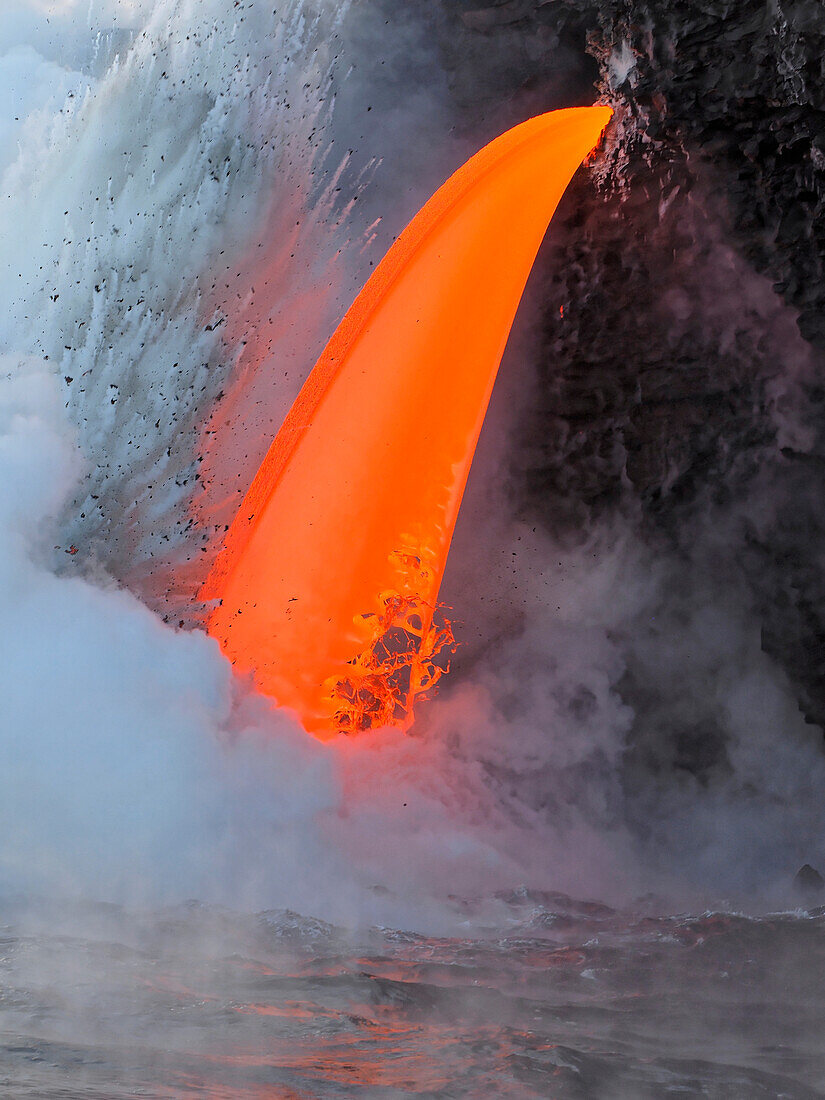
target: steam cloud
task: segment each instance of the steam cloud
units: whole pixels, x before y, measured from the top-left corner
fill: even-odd
[[[817,732],[804,723],[787,679],[763,652],[749,590],[723,568],[725,542],[746,517],[707,510],[686,545],[650,547],[632,515],[592,521],[574,545],[511,511],[513,438],[538,384],[531,370],[537,338],[527,310],[506,360],[453,550],[445,595],[467,627],[456,671],[411,738],[389,731],[322,747],[235,679],[214,642],[192,626],[191,600],[217,538],[332,325],[391,237],[443,176],[489,134],[452,137],[435,56],[409,21],[381,60],[397,65],[396,101],[373,109],[375,31],[363,11],[324,6],[160,0],[151,4],[14,3],[0,15],[0,237],[3,253],[0,384],[0,700],[0,887],[133,900],[189,896],[250,906],[285,905],[347,918],[421,919],[450,893],[481,894],[520,883],[612,897],[645,889],[766,891],[815,854],[825,823],[817,794],[825,779]],[[677,721],[691,730],[709,714],[724,731],[725,763],[697,777],[661,752]],[[397,166],[421,149],[420,116],[427,105],[442,142],[407,188]],[[748,273],[754,322],[772,329],[785,323],[755,277]],[[797,440],[792,378],[774,413]],[[415,70],[415,104],[405,106],[403,74]],[[631,701],[623,687],[629,675],[650,690]],[[431,92],[421,91],[421,71],[433,73]]]

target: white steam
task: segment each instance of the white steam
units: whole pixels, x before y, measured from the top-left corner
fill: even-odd
[[[447,596],[467,625],[461,667],[411,738],[387,730],[330,746],[319,745],[234,678],[212,639],[167,625],[188,619],[204,546],[232,509],[346,299],[368,266],[376,200],[363,222],[353,215],[351,192],[379,149],[337,153],[332,133],[355,133],[361,121],[330,120],[335,90],[349,63],[345,6],[192,0],[120,3],[30,0],[0,14],[0,499],[0,888],[138,899],[193,897],[252,906],[281,904],[334,916],[419,919],[432,896],[482,894],[520,882],[610,896],[683,879],[744,887],[783,877],[789,861],[808,859],[824,765],[782,679],[761,654],[743,598],[705,586],[684,590],[680,561],[652,557],[626,528],[592,532],[583,549],[561,553],[546,535],[511,520],[502,483],[514,407],[530,398],[517,347],[511,357],[456,540]],[[695,715],[697,695],[727,725],[731,780],[704,788],[688,775],[629,791],[625,765],[632,724],[646,721],[655,744],[656,708],[639,717],[619,689],[630,666]],[[396,105],[382,139],[404,147],[403,110]],[[787,736],[778,756],[773,731],[781,724]]]

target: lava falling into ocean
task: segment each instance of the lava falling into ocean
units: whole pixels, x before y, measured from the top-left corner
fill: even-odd
[[[633,0],[1,0],[0,24],[0,1089],[12,1096],[240,1098],[374,1096],[611,1097],[824,1095],[825,792],[825,480],[825,253],[825,15],[813,0],[763,4]]]
[[[435,685],[442,671],[436,659],[454,640],[450,623],[434,624],[434,615],[453,530],[498,367],[521,294],[546,227],[574,171],[596,144],[612,113],[607,106],[556,111],[524,123],[490,144],[448,180],[401,235],[353,305],[306,382],[241,505],[202,597],[214,603],[208,627],[241,672],[253,670],[257,686],[297,712],[306,728],[322,737],[411,722],[415,700]]]

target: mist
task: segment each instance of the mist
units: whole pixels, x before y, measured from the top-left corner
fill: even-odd
[[[520,885],[621,900],[651,890],[676,897],[780,899],[798,865],[821,857],[823,764],[819,731],[804,720],[792,682],[762,647],[759,606],[728,549],[771,508],[772,486],[719,508],[707,492],[671,540],[652,536],[637,508],[579,511],[573,485],[567,510],[523,489],[534,450],[544,448],[562,472],[573,444],[560,428],[539,439],[530,416],[547,397],[545,303],[557,311],[552,273],[574,250],[566,221],[544,251],[508,351],[459,522],[443,594],[458,625],[459,653],[438,697],[423,706],[411,737],[390,729],[322,746],[237,676],[203,629],[196,594],[233,512],[288,407],[338,319],[395,234],[451,170],[528,104],[539,110],[588,93],[560,46],[556,102],[470,107],[447,85],[442,56],[425,22],[404,14],[388,37],[380,5],[226,3],[220,0],[15,5],[0,16],[0,290],[0,593],[4,640],[0,676],[0,886],[7,891],[153,904],[190,897],[247,908],[290,907],[350,922],[446,920],[450,896],[483,897]],[[789,346],[786,311],[714,228],[702,231],[747,287],[751,329],[768,332],[792,368],[773,381],[771,417],[785,446],[809,440],[795,380],[811,369],[802,345]],[[614,137],[604,168],[583,172],[578,192],[599,193],[621,174],[621,142]],[[662,273],[674,312],[696,289],[676,264]],[[723,296],[706,289],[708,325],[724,329],[730,312]],[[695,765],[695,731],[712,727],[706,766]],[[680,760],[679,737],[694,747]]]

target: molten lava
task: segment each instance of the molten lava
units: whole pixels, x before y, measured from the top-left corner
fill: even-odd
[[[400,236],[347,313],[309,377],[266,456],[227,535],[223,551],[204,588],[203,598],[219,601],[209,616],[209,629],[240,671],[252,671],[257,687],[298,712],[306,728],[319,736],[411,721],[413,701],[441,675],[437,653],[453,642],[449,625],[434,626],[434,611],[454,526],[495,377],[525,283],[553,212],[577,167],[598,142],[612,112],[605,106],[555,111],[522,123],[485,147],[446,182]]]

